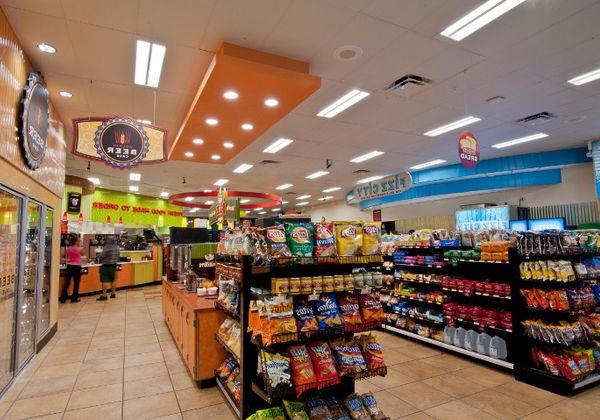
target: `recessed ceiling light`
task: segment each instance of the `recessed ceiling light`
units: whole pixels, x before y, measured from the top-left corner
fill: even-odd
[[[209,126],[214,126],[218,125],[219,121],[215,118],[206,118],[205,120],[206,124],[211,125]]]
[[[310,203],[306,201],[303,202],[301,202],[297,203],[298,206],[302,206],[307,205]]]
[[[229,91],[224,92],[223,97],[226,99],[230,100],[234,100],[238,98],[239,96],[239,94],[235,91],[231,90],[227,90]]]
[[[325,196],[317,199],[320,201],[323,201],[328,200],[333,198],[333,196]]]
[[[322,176],[329,174],[329,172],[327,171],[323,171],[321,170],[308,175],[304,178],[309,179],[315,179]]]
[[[205,193],[209,193],[213,191],[210,189],[204,189],[203,192]]]
[[[194,200],[194,197],[188,196],[183,199],[187,202],[190,202]]]
[[[357,181],[357,184],[369,183],[370,182],[378,180],[383,178],[383,176],[373,176],[371,177],[365,178]]]
[[[327,193],[333,192],[336,191],[341,190],[341,187],[333,187],[323,190],[322,191],[322,192]]]
[[[255,127],[250,123],[243,123],[241,126],[242,129],[246,131],[249,131],[253,129]]]
[[[211,159],[214,160],[220,160],[221,158],[221,156],[217,154],[213,154],[212,156],[211,154]]]
[[[349,92],[338,99],[320,111],[320,112],[316,115],[320,117],[331,118],[335,116],[356,103],[370,95],[370,93],[356,89],[354,89]]]
[[[262,151],[265,153],[269,153],[273,154],[276,153],[282,149],[293,143],[293,140],[285,138],[280,138],[274,142]]]
[[[214,201],[212,200],[208,200],[203,203],[206,205],[210,205],[214,204]]]
[[[191,158],[194,157],[194,153],[192,152],[188,152],[190,151],[184,153],[185,157]]]
[[[129,187],[129,191],[134,192],[138,192],[139,190],[139,186],[135,185],[130,185]]]
[[[170,195],[170,193],[165,191],[164,191],[160,193],[160,197],[165,198],[169,197]]]
[[[492,145],[493,148],[503,148],[508,147],[527,142],[548,137],[550,135],[543,133],[537,133],[532,135],[519,138],[503,142]]]
[[[468,117],[455,121],[439,127],[426,132],[424,135],[434,137],[442,134],[456,129],[462,127],[472,124],[481,120],[481,118],[476,117],[472,116],[468,116]]]
[[[139,40],[138,39],[136,47],[135,80],[135,84],[148,86],[156,88],[159,84],[163,64],[166,51],[166,47],[162,45]]]
[[[200,138],[195,138],[192,140],[193,144],[198,145],[202,145],[204,142],[204,140]]]
[[[350,160],[351,163],[359,163],[373,158],[384,154],[384,152],[380,151],[371,151],[371,152],[358,156]]]
[[[229,148],[230,149],[234,147],[234,144],[231,142],[224,142],[223,145],[225,148]]]
[[[100,183],[101,183],[99,178],[95,177],[90,177],[86,179],[89,179],[87,180],[93,183],[95,185],[100,185]]]
[[[230,181],[227,179],[219,179],[212,185],[218,186],[222,186],[228,183]]]
[[[279,102],[277,99],[273,98],[267,98],[264,102],[264,104],[268,107],[274,107],[278,106]]]
[[[282,205],[287,204],[288,204],[288,201],[281,201],[281,203]]]
[[[264,210],[263,209],[262,207],[258,207],[258,208],[253,209],[256,211]]]
[[[140,181],[141,179],[141,174],[137,173],[130,173],[129,176],[129,180],[132,181]]]
[[[596,80],[600,79],[600,69],[597,69],[592,71],[573,78],[567,81],[569,83],[577,86],[586,84]]]
[[[409,168],[411,169],[416,170],[422,169],[440,164],[445,163],[446,163],[446,160],[440,159],[437,159],[430,161],[416,165],[415,165]]]
[[[193,208],[189,210],[190,213],[194,213],[200,210],[198,209],[200,208],[195,207],[197,208]]]
[[[268,212],[264,211],[261,211],[257,213],[259,214],[263,215],[261,214],[265,214]]]
[[[304,195],[296,197],[296,200],[303,200],[311,197],[311,195]]]
[[[276,186],[276,190],[284,190],[289,188],[293,186],[293,184],[289,183],[285,183],[281,185],[277,187]]]
[[[74,95],[73,94],[67,91],[61,91],[60,90],[59,95],[66,98],[70,98]]]
[[[274,208],[270,210],[273,212],[278,212],[282,209],[280,208]]]
[[[39,50],[45,53],[52,54],[56,53],[57,49],[51,45],[50,44],[42,43],[38,43],[37,46]]]
[[[138,122],[144,124],[151,124],[151,121],[146,119],[137,119]]]
[[[248,199],[243,199],[239,201],[241,202],[239,203],[244,204],[248,203],[252,200]]]
[[[254,165],[250,164],[243,163],[233,170],[234,173],[244,173],[253,167],[253,166]]]
[[[456,41],[460,41],[481,28],[499,17],[525,1],[526,0],[489,0],[484,3],[442,31],[441,35],[452,39]]]

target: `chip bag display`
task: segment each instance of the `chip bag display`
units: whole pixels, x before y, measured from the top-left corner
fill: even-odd
[[[372,255],[380,253],[381,241],[381,222],[364,222],[362,226],[363,230],[363,236],[362,255]]]
[[[216,375],[218,379],[224,380],[228,378],[238,365],[237,362],[233,357],[229,356],[223,362],[215,371],[215,375]]]
[[[290,257],[291,253],[286,240],[286,235],[284,227],[281,224],[276,226],[268,227],[266,229],[266,238],[268,249],[269,254],[274,257]]]
[[[290,359],[283,355],[276,353],[270,353],[261,349],[263,364],[264,362],[264,370],[263,374],[273,390],[284,390],[292,387],[291,374]]]
[[[354,295],[337,295],[337,301],[340,311],[344,327],[349,327],[356,326],[362,324],[362,319],[361,319],[359,302],[358,298]]]
[[[293,382],[297,390],[301,390],[298,395],[307,390],[316,386],[317,379],[312,364],[311,358],[305,345],[300,345],[296,346],[290,346],[288,349],[288,353],[290,357],[290,363]]]
[[[285,229],[288,243],[292,256],[297,257],[313,257],[313,225],[310,223],[299,223],[297,224],[286,224]]]
[[[298,332],[303,333],[309,335],[319,330],[319,326],[317,320],[315,316],[312,308],[305,299],[296,299],[294,302],[294,315],[297,321]]]
[[[364,406],[360,395],[355,393],[350,395],[344,399],[344,403],[350,415],[353,420],[370,420],[371,418],[367,410]]]
[[[341,338],[331,342],[331,346],[335,354],[338,368],[340,376],[344,376],[355,373],[359,373],[368,369],[360,348],[355,340],[346,340]]]
[[[276,337],[289,335],[288,339],[278,341],[289,341],[296,338],[297,332],[296,320],[293,316],[293,301],[292,297],[286,297],[279,295],[272,295],[265,297],[265,304],[268,321],[266,330],[262,329],[262,335],[263,343],[268,344],[275,340],[277,343]]]
[[[371,392],[361,395],[363,405],[371,417],[372,420],[385,420],[390,418],[384,414],[379,408],[376,400]]]
[[[256,420],[286,420],[285,416],[284,411],[281,407],[275,407],[256,411],[255,416],[256,414]]]
[[[304,404],[301,402],[284,400],[283,402],[285,410],[290,420],[310,420],[306,412]]]
[[[359,295],[359,302],[363,323],[379,323],[385,321],[385,314],[383,308],[379,299],[371,294]]]
[[[318,299],[309,301],[309,302],[318,321],[320,330],[325,330],[342,327],[342,321],[340,315],[339,309],[336,302],[335,294],[322,294]]]
[[[315,241],[314,252],[315,257],[335,257],[337,253],[336,248],[336,244],[334,232],[334,227],[332,222],[314,223],[314,237]]]
[[[361,348],[367,364],[368,368],[371,370],[380,368],[385,367],[385,363],[383,357],[383,350],[381,346],[373,335],[369,334],[358,337],[358,342]]]
[[[363,254],[362,253],[363,238],[362,240],[363,232],[362,225],[359,223],[334,222],[336,241],[338,256],[354,256]]]
[[[307,344],[307,348],[312,361],[318,383],[318,388],[321,388],[339,383],[340,379],[338,374],[330,347],[328,343],[324,341],[315,341]]]

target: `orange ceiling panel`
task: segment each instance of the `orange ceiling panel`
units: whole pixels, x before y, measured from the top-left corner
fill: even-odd
[[[169,151],[169,160],[182,160],[209,163],[226,163],[234,157],[319,88],[321,84],[320,78],[309,74],[309,64],[303,62],[226,43],[224,43],[216,54],[201,84],[188,113]],[[228,100],[223,97],[223,93],[230,90],[237,92],[240,96],[234,100]],[[280,104],[275,107],[267,107],[263,102],[268,98],[276,98]],[[218,119],[218,125],[210,126],[204,121],[208,118]],[[241,128],[242,123],[250,123],[255,127],[250,131],[246,131]],[[234,148],[228,149],[223,146],[224,141],[234,143]],[[191,142],[196,138],[200,138],[205,142],[201,145],[196,145]],[[213,154],[221,155],[221,159],[217,161],[210,159]],[[194,157],[186,157],[185,152],[194,152]]]

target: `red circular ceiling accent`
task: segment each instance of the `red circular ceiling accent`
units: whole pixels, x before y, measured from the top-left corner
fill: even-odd
[[[281,197],[277,195],[264,193],[227,190],[228,197],[251,198],[255,198],[267,200],[266,202],[254,204],[241,204],[239,209],[247,210],[251,210],[259,208],[266,208],[275,207],[281,204]],[[191,208],[209,209],[212,206],[205,204],[198,204],[184,201],[185,197],[217,197],[219,191],[215,190],[207,192],[202,191],[181,193],[173,195],[169,198],[169,202],[174,205]]]

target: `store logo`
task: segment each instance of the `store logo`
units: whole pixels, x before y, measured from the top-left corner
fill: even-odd
[[[19,134],[21,146],[27,166],[33,170],[37,169],[41,164],[46,153],[49,127],[49,112],[48,93],[44,81],[39,73],[30,73],[26,87],[23,94],[21,118],[19,129]]]
[[[354,196],[352,200],[356,200],[360,201],[380,197],[399,194],[409,189],[412,185],[412,178],[411,174],[407,172],[402,173],[390,176],[372,182],[361,184],[355,187],[353,193]]]
[[[148,151],[149,147],[149,139],[142,126],[136,122],[128,118],[114,118],[106,121],[101,124],[96,131],[94,139],[95,147],[99,156],[109,165],[121,168],[131,168],[136,166],[142,162]]]
[[[307,229],[303,228],[294,228],[291,233],[290,235],[292,239],[296,242],[299,242],[304,243],[309,241],[309,233]]]
[[[285,233],[279,229],[267,229],[267,237],[273,241],[276,242],[285,242]]]
[[[341,230],[340,234],[342,238],[355,238],[356,236],[356,228],[355,230],[354,226],[351,226],[342,230]]]
[[[465,131],[459,136],[458,143],[458,150],[460,159],[464,167],[468,169],[472,169],[476,167],[480,159],[480,151],[479,144],[472,132]]]

